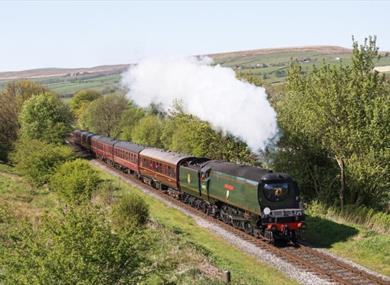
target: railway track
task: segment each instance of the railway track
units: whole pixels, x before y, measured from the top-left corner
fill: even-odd
[[[359,269],[351,265],[341,261],[331,256],[313,249],[308,246],[301,243],[296,245],[287,245],[280,247],[270,244],[264,239],[253,236],[231,225],[225,223],[220,220],[208,215],[199,209],[197,209],[177,199],[170,196],[165,192],[156,189],[149,185],[143,183],[137,179],[99,160],[95,160],[100,164],[109,168],[120,176],[126,180],[130,179],[135,184],[141,187],[145,187],[152,191],[163,199],[196,215],[212,223],[216,224],[225,230],[265,251],[271,253],[277,257],[292,264],[302,270],[314,274],[322,279],[335,284],[352,285],[390,285],[390,279],[386,280],[381,277]],[[81,157],[86,157],[83,153]]]

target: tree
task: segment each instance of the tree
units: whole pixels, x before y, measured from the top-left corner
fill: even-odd
[[[28,80],[16,80],[18,81],[14,81],[7,84],[2,92],[3,94],[7,94],[14,98],[15,98],[17,105],[18,111],[20,111],[24,102],[32,97],[32,96],[47,92],[48,92],[48,89],[39,83]]]
[[[81,118],[82,125],[91,131],[107,136],[114,137],[118,137],[121,131],[120,124],[123,112],[127,109],[128,102],[126,98],[121,95],[107,95],[91,102],[88,106]]]
[[[26,101],[19,116],[20,126],[21,124],[20,136],[26,139],[39,139],[49,143],[63,143],[65,138],[66,138],[72,129],[73,116],[68,106],[64,103],[55,95],[51,93],[43,93],[33,97]]]
[[[138,124],[133,128],[131,137],[133,142],[135,143],[149,146],[160,147],[162,146],[161,140],[162,122],[158,116],[154,115],[148,115],[140,120]]]
[[[131,141],[131,135],[134,128],[145,115],[145,111],[142,109],[137,107],[131,102],[129,102],[126,110],[123,111],[119,127],[121,131],[120,138],[124,140]]]
[[[88,105],[93,101],[98,99],[102,97],[102,95],[98,92],[94,90],[90,89],[85,89],[78,91],[73,97],[70,104],[71,107],[73,112],[78,119],[84,110],[85,111]]]
[[[46,88],[39,84],[31,81],[21,80],[22,81],[9,82],[0,93],[0,160],[8,160],[8,153],[13,149],[13,145],[17,138],[17,133],[19,129],[18,116],[23,102],[36,94],[46,91]]]
[[[20,173],[21,173],[31,182],[36,186],[41,186],[47,183],[58,165],[67,161],[74,159],[74,155],[73,151],[70,147],[58,145],[50,144],[34,139],[30,139],[28,140],[21,140],[16,144],[15,151],[11,154],[11,159]]]
[[[98,172],[91,167],[87,161],[79,159],[66,162],[58,166],[54,173],[51,177],[49,182],[50,189],[59,193],[64,197],[67,202],[79,204],[86,201],[90,201],[92,194],[97,188],[101,181]]]
[[[300,67],[294,63],[289,72],[287,84],[287,94],[277,105],[280,125],[287,133],[297,137],[302,137],[310,145],[316,146],[333,159],[339,170],[338,178],[339,182],[338,193],[339,203],[342,208],[348,195],[348,202],[356,204],[367,203],[374,201],[382,203],[390,183],[389,161],[390,138],[390,101],[389,90],[383,77],[373,70],[375,62],[379,57],[375,38],[370,38],[360,46],[353,41],[352,65],[325,65],[320,68],[316,68],[307,76],[303,78]],[[290,146],[284,146],[287,150]]]
[[[229,161],[240,162],[253,163],[254,161],[253,157],[246,144],[238,139],[231,135],[224,135],[220,132],[216,132],[210,125],[208,122],[202,121],[194,116],[183,113],[179,108],[170,114],[164,123],[161,138],[164,148],[201,157],[207,157],[213,159],[221,159]]]

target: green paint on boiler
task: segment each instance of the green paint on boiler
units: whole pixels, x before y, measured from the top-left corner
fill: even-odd
[[[259,183],[256,181],[254,181],[211,170],[208,183],[209,193],[210,197],[211,197],[240,208],[245,209],[255,214],[260,214],[260,208],[258,196],[258,187]]]

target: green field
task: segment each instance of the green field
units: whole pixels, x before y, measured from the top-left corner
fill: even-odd
[[[328,64],[336,64],[340,62],[347,64],[351,63],[351,54],[343,52],[327,54],[322,52],[310,51],[283,51],[270,54],[256,55],[244,55],[218,56],[214,58],[215,62],[223,66],[232,68],[237,72],[260,77],[266,85],[278,84],[284,82],[290,64],[293,60],[297,60],[301,66],[304,72],[310,71],[315,66],[319,66],[325,63]],[[378,62],[376,66],[390,65],[390,57],[386,52]]]
[[[80,90],[85,89],[93,89],[98,91],[104,94],[108,94],[117,92],[121,92],[123,93],[120,82],[121,82],[121,74],[113,74],[109,75],[89,76],[77,76],[73,78],[67,77],[55,77],[39,79],[35,79],[33,80],[39,82],[58,94],[64,99],[72,97],[74,93]],[[5,85],[8,81],[0,81],[0,88]]]

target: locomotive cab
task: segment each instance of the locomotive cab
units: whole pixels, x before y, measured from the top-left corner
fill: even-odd
[[[259,202],[261,206],[261,223],[266,237],[271,240],[280,239],[296,240],[296,232],[304,228],[304,213],[300,206],[299,189],[296,182],[288,175],[280,173],[269,173],[262,178],[259,187]]]

